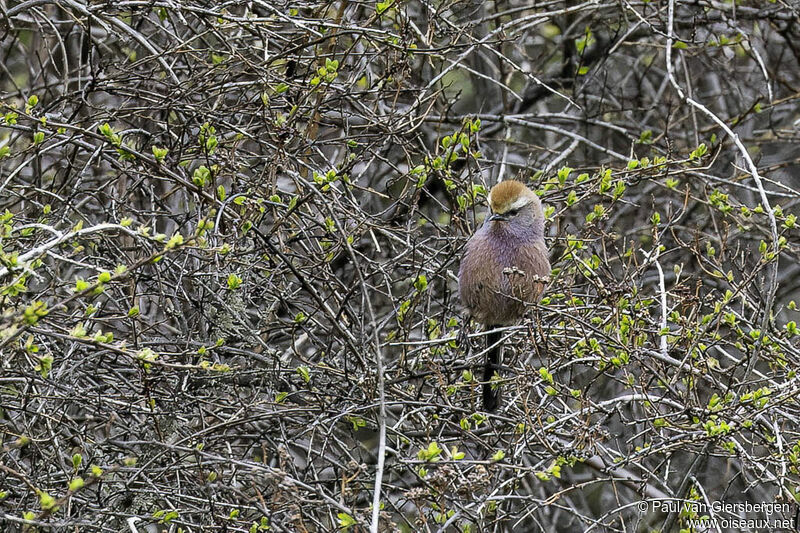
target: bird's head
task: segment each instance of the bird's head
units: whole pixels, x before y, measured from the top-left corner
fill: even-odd
[[[519,181],[507,180],[499,183],[492,188],[488,196],[488,202],[491,212],[487,220],[491,222],[503,222],[528,225],[536,221],[543,221],[544,217],[540,200],[535,193]]]

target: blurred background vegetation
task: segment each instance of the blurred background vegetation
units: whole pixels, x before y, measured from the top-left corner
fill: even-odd
[[[789,0],[381,1],[168,1],[0,0],[0,521],[3,531],[169,532],[228,531],[691,531],[692,512],[654,510],[654,501],[780,502],[782,512],[711,513],[713,518],[794,519],[799,463],[797,293],[800,288],[800,235],[795,214],[800,192],[800,83],[798,6]],[[485,342],[458,302],[455,275],[462,246],[483,218],[487,190],[500,179],[523,179],[545,202],[553,277],[533,320],[505,330],[504,406],[491,416],[480,411],[478,378]]]

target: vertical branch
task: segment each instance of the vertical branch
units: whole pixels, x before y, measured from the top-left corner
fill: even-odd
[[[748,151],[736,133],[718,116],[702,104],[691,98],[686,96],[674,76],[671,55],[674,36],[674,16],[675,0],[669,0],[668,7],[668,20],[666,52],[666,65],[670,81],[681,99],[708,116],[713,121],[732,139],[754,180],[760,196],[761,203],[769,219],[772,250],[771,266],[765,302],[760,323],[760,333],[757,341],[758,345],[762,345],[771,317],[778,285],[778,279],[780,252],[779,238],[776,217],[768,198],[758,169]],[[758,355],[750,356],[744,375],[740,381],[740,386],[745,386],[758,360]]]

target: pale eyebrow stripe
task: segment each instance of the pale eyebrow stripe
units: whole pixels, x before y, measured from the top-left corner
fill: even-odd
[[[517,199],[516,201],[509,205],[507,211],[518,209],[525,206],[531,202],[531,198],[530,198],[524,196]]]

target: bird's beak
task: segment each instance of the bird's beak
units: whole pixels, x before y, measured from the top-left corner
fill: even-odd
[[[491,215],[488,218],[489,221],[508,221],[508,217],[502,214],[499,214],[495,213]]]

